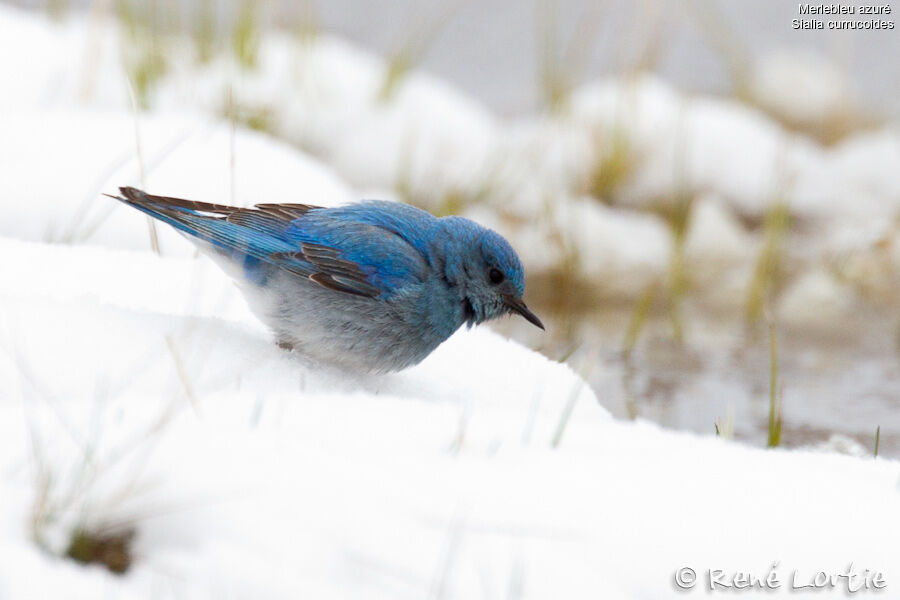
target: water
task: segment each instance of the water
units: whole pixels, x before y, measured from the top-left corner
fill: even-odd
[[[643,418],[669,428],[714,435],[716,423],[721,430],[733,429],[734,438],[763,447],[767,442],[771,361],[769,330],[765,323],[751,328],[739,320],[711,317],[699,307],[685,306],[682,312],[684,331],[682,343],[675,340],[671,322],[664,314],[652,317],[642,331],[628,361],[621,352],[632,309],[625,307],[603,307],[593,314],[564,318],[544,318],[548,307],[534,307],[548,325],[546,336],[511,318],[496,325],[501,332],[532,345],[554,359],[568,356],[567,363],[588,378],[601,404],[619,419]],[[879,455],[900,457],[900,356],[897,351],[897,330],[875,313],[863,317],[840,335],[817,336],[776,327],[777,396],[783,408],[782,446],[794,447],[809,446],[826,442],[836,433],[853,439],[870,453],[874,448],[876,428],[881,427]]]

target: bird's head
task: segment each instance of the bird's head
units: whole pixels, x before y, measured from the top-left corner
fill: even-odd
[[[524,270],[516,253],[507,241],[495,232],[477,225],[465,219],[451,217],[453,224],[457,234],[454,238],[455,251],[454,258],[447,257],[447,278],[459,291],[466,323],[470,326],[513,313],[518,314],[537,327],[544,329],[542,322],[524,303]],[[462,228],[469,229],[469,235],[459,235]]]

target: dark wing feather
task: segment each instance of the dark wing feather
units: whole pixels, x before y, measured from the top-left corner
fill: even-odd
[[[340,251],[334,248],[310,243],[301,243],[301,250],[293,252],[272,254],[272,259],[289,270],[296,271],[299,266],[312,264],[316,272],[309,276],[309,279],[325,287],[357,295],[374,297],[379,295],[381,290],[369,282],[367,273],[363,271],[358,263],[340,257]]]
[[[318,272],[309,277],[310,280],[324,287],[338,291],[366,297],[375,297],[379,295],[380,290],[364,281],[361,281],[355,278],[350,278],[339,275],[322,272]]]
[[[292,221],[302,217],[311,210],[322,207],[304,204],[296,204],[287,203],[283,204],[259,204],[255,205],[258,210],[277,217],[285,221]]]

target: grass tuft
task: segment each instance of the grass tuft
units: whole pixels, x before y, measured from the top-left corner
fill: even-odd
[[[551,441],[551,447],[555,449],[559,446],[568,423],[574,410],[575,405],[585,383],[583,377],[573,388],[564,408]]]
[[[123,574],[129,569],[133,561],[133,553],[132,546],[136,531],[132,528],[117,532],[92,531],[78,527],[73,532],[65,556],[83,564],[100,564],[115,574]]]
[[[552,0],[538,0],[538,9],[536,22],[539,44],[537,62],[538,73],[539,95],[545,108],[551,112],[559,112],[568,96],[568,86],[563,78],[558,56],[557,30],[558,12],[556,2]]]
[[[687,164],[688,152],[684,149],[688,147],[687,140],[682,141],[684,134],[684,109],[682,105],[677,123],[678,129],[676,144],[682,149],[677,152],[678,159],[676,163],[674,177],[675,181],[673,199],[663,206],[663,217],[667,224],[671,235],[671,241],[667,276],[668,308],[674,339],[681,344],[684,336],[680,309],[682,301],[690,286],[684,258],[685,246],[694,206],[694,195],[688,180],[689,169]]]
[[[580,376],[579,380],[573,387],[561,414],[557,427],[551,440],[551,448],[555,449],[558,448],[571,417],[580,394],[596,364],[597,357],[592,352],[587,358],[579,374]]]
[[[400,84],[412,67],[414,59],[404,50],[389,58],[386,68],[384,78],[378,96],[380,102],[388,102],[394,95]]]
[[[241,66],[250,69],[257,65],[261,39],[258,6],[253,0],[243,0],[240,11],[232,32],[232,50],[236,59]]]
[[[275,120],[274,111],[271,107],[265,106],[248,106],[237,103],[234,103],[229,106],[229,102],[234,102],[228,93],[226,95],[226,106],[222,116],[231,122],[235,122],[255,131],[266,133],[272,133],[275,128]]]
[[[726,440],[732,440],[734,437],[734,409],[733,405],[729,405],[727,409],[726,415],[723,422],[718,417],[714,424],[716,436]]]
[[[116,6],[118,19],[125,29],[122,48],[125,70],[132,85],[138,106],[143,109],[150,108],[152,91],[156,84],[167,72],[168,65],[163,51],[164,45],[159,38],[157,11],[157,1],[149,2],[150,14],[144,14],[129,0],[117,0]]]
[[[657,293],[658,284],[654,282],[649,285],[641,295],[636,304],[630,320],[622,346],[622,354],[625,361],[630,360],[634,347],[641,332],[646,324],[653,305],[654,300]]]
[[[776,337],[774,321],[770,319],[769,323],[770,345],[770,377],[769,400],[768,433],[768,437],[767,446],[771,448],[780,446],[781,438],[783,422],[783,408],[777,397],[777,384],[778,370]]]
[[[747,320],[752,323],[757,322],[762,315],[765,306],[770,301],[778,286],[782,268],[782,256],[785,237],[789,231],[790,223],[790,214],[788,204],[783,201],[778,201],[772,207],[766,216],[764,226],[765,236],[764,243],[757,260],[747,294],[746,313]]]
[[[68,15],[70,8],[68,0],[47,0],[46,5],[46,10],[49,18],[54,21],[61,21]]]
[[[585,71],[594,43],[599,25],[602,21],[599,14],[600,2],[596,3],[578,19],[576,29],[563,49],[558,42],[558,9],[557,0],[538,0],[536,18],[538,46],[537,67],[538,96],[544,108],[552,113],[562,113],[568,104],[576,81]]]
[[[610,136],[603,141],[604,147],[599,149],[596,160],[592,166],[588,176],[587,193],[593,197],[607,204],[613,204],[613,197],[633,172],[636,162],[631,143],[622,126],[616,126]]]
[[[319,18],[315,0],[300,0],[299,4],[297,20],[293,28],[298,40],[302,46],[307,47],[311,46],[318,36],[320,31]]]
[[[388,59],[382,84],[377,96],[379,102],[385,103],[391,100],[410,71],[419,64],[439,34],[444,28],[462,2],[458,0],[446,4],[442,12],[418,27],[414,27]]]
[[[19,374],[22,385],[22,398],[32,453],[35,482],[35,494],[31,505],[30,522],[31,537],[37,546],[51,554],[65,556],[84,564],[97,563],[116,573],[124,573],[132,563],[131,543],[134,536],[136,518],[121,519],[117,522],[111,521],[110,516],[120,511],[125,501],[134,496],[145,477],[143,471],[147,461],[163,431],[175,415],[176,399],[166,406],[155,421],[115,446],[104,444],[104,423],[109,422],[102,414],[110,409],[108,391],[104,381],[99,382],[95,392],[94,419],[89,430],[83,430],[70,421],[57,396],[30,367],[24,358],[18,357]],[[54,452],[51,458],[46,449],[50,438],[61,434],[63,447],[71,450],[64,455]],[[112,488],[101,485],[114,471],[127,472],[129,479]],[[57,537],[49,533],[58,527],[64,527],[69,531],[67,545],[61,548],[50,542]],[[55,417],[55,423],[38,418],[38,411],[45,411]],[[96,494],[102,488],[102,504]]]
[[[880,427],[879,425],[876,429],[875,441],[874,452],[874,458],[878,457],[880,442]]]
[[[217,22],[217,12],[213,0],[201,0],[197,5],[198,14],[192,31],[196,50],[196,57],[198,62],[202,64],[209,63],[216,53],[218,43]]]
[[[146,188],[146,175],[142,150],[140,133],[139,118],[136,95],[133,90],[129,88],[131,102],[132,104],[133,129],[135,144],[135,152],[138,165],[140,186],[142,190]],[[158,233],[155,220],[148,215],[146,219],[151,248],[155,254],[161,255]]]
[[[687,233],[693,206],[693,196],[685,190],[676,194],[675,200],[667,210],[665,215],[672,237],[667,276],[668,310],[672,326],[674,339],[679,342],[683,342],[683,329],[680,309],[681,303],[690,286],[684,259],[684,250]]]
[[[436,216],[447,216],[458,215],[471,203],[469,198],[463,190],[457,189],[448,189],[444,194],[437,207],[433,211]]]
[[[752,61],[752,53],[735,28],[729,20],[714,3],[690,0],[685,3],[689,16],[695,20],[701,33],[705,37],[708,44],[723,61],[726,71],[731,80],[733,93],[740,99],[747,100],[751,97],[750,84]]]

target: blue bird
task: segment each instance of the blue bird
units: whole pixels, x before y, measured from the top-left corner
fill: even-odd
[[[321,361],[356,370],[381,373],[400,370],[419,363],[464,324],[470,326],[514,312],[543,330],[541,320],[524,304],[524,270],[516,253],[502,236],[463,217],[438,217],[406,204],[373,200],[330,209],[302,204],[259,204],[250,209],[151,195],[131,187],[122,187],[114,198],[174,227],[215,259],[238,282],[252,310],[273,330],[279,345]]]

